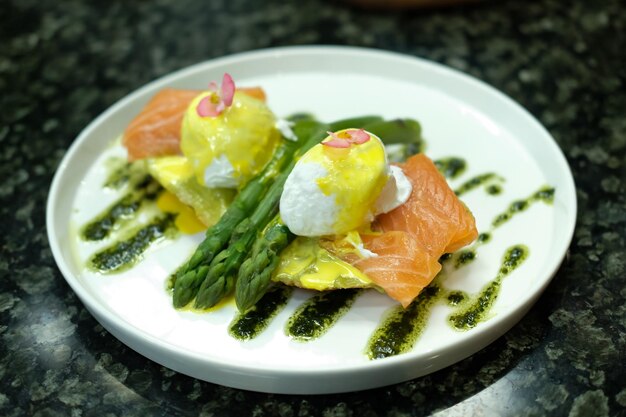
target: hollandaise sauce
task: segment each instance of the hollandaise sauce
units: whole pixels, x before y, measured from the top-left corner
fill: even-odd
[[[362,288],[375,286],[371,280],[363,273],[353,266],[343,261],[325,249],[321,247],[317,238],[298,237],[282,252],[279,264],[273,275],[273,280],[282,282],[289,285],[320,291],[358,287]]]

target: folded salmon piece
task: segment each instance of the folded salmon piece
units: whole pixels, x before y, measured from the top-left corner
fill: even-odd
[[[362,271],[391,297],[401,303],[406,308],[434,278],[441,269],[439,259],[443,254],[453,252],[474,241],[478,235],[474,217],[468,208],[460,201],[431,160],[422,153],[408,159],[401,167],[413,186],[411,194],[407,202],[395,209],[377,217],[373,228],[381,233],[361,235],[365,248],[379,255],[364,260],[353,255],[344,259]]]

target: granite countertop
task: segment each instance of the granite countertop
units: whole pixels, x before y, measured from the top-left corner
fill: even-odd
[[[191,0],[81,2],[77,0],[10,0],[0,3],[0,211],[4,220],[0,225],[0,415],[7,416],[293,416],[415,416],[439,412],[444,416],[490,415],[515,416],[626,416],[626,180],[626,73],[624,62],[626,43],[626,10],[620,0],[584,1],[487,1],[471,6],[415,11],[360,10],[341,2],[318,0],[257,2],[252,0],[198,2]],[[338,44],[380,48],[425,58],[462,70],[496,87],[523,105],[547,127],[563,150],[575,175],[579,208],[577,227],[568,256],[544,294],[527,315],[509,332],[478,353],[448,368],[408,382],[364,392],[318,396],[269,395],[232,389],[197,380],[164,368],[131,350],[103,329],[69,288],[54,263],[45,233],[45,203],[53,173],[73,140],[90,121],[117,100],[155,78],[191,64],[237,52],[275,46],[308,44]]]

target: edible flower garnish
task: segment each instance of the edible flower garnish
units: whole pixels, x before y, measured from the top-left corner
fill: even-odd
[[[217,85],[214,81],[210,83],[208,89],[213,93],[200,100],[196,108],[197,114],[202,117],[217,117],[228,107],[232,105],[235,89],[235,85],[231,76],[225,72],[221,85],[219,94]]]
[[[366,142],[370,140],[370,135],[362,129],[349,129],[343,131],[339,133],[327,132],[332,138],[332,139],[328,141],[322,142],[323,145],[336,148],[349,148],[351,144],[361,144]]]

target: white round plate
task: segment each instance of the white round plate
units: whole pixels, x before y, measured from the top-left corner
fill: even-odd
[[[97,320],[111,333],[139,353],[163,365],[193,377],[228,386],[264,392],[314,394],[360,390],[401,382],[441,369],[471,355],[503,334],[525,314],[556,272],[571,242],[576,216],[575,187],[567,162],[551,136],[529,113],[507,97],[480,81],[445,67],[421,59],[381,51],[344,47],[293,47],[249,52],[201,63],[155,81],[124,98],[98,117],[80,134],[67,153],[53,180],[47,208],[47,229],[54,257],[66,280]],[[479,248],[476,261],[451,273],[444,286],[475,293],[496,275],[505,249],[517,243],[526,245],[531,252],[526,262],[505,279],[490,318],[469,331],[455,331],[446,322],[451,308],[442,302],[434,307],[423,334],[408,353],[372,361],[363,353],[369,338],[393,302],[375,291],[365,292],[331,330],[319,339],[305,343],[290,339],[283,329],[290,314],[311,294],[297,290],[284,309],[258,338],[245,343],[232,338],[226,329],[237,311],[233,305],[205,314],[175,310],[164,286],[165,278],[183,262],[202,236],[186,236],[156,246],[139,264],[127,272],[103,277],[82,267],[91,248],[78,238],[76,231],[83,221],[104,208],[115,198],[101,191],[103,154],[124,152],[111,144],[154,93],[165,87],[203,89],[212,80],[221,80],[222,73],[229,72],[240,86],[260,85],[267,91],[269,105],[279,117],[299,112],[312,113],[321,120],[330,121],[351,116],[377,114],[390,118],[411,117],[421,121],[429,157],[462,156],[469,165],[464,176],[451,182],[453,187],[479,173],[494,172],[505,178],[501,195],[492,196],[479,189],[462,196],[476,217],[479,231],[487,230],[493,218],[517,198],[525,198],[545,184],[556,188],[553,205],[537,203],[495,231],[491,242]]]

